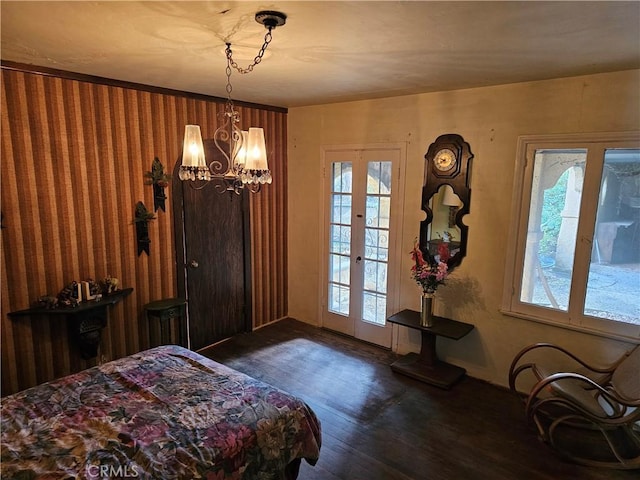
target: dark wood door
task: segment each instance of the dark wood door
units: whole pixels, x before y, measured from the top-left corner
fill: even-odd
[[[174,170],[173,183],[174,224],[176,243],[176,262],[179,294],[187,300],[190,349],[197,350],[239,333],[251,330],[250,263],[248,193],[244,192],[240,195],[230,192],[219,193],[213,183],[197,191],[192,182],[179,180],[178,171],[181,160],[179,159]],[[206,160],[221,160],[222,155],[216,148],[212,140],[204,140]]]

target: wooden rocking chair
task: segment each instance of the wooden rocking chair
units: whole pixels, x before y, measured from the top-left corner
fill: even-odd
[[[611,365],[603,368],[590,365],[561,347],[542,343],[528,346],[515,356],[509,371],[509,383],[511,390],[523,397],[527,419],[536,425],[540,438],[567,459],[583,465],[627,469],[640,469],[640,345]],[[529,352],[542,349],[552,349],[561,352],[577,362],[581,368],[574,372],[558,372],[536,363],[522,363],[522,358]],[[527,396],[516,391],[516,380],[524,371],[530,371],[535,377],[536,382]]]

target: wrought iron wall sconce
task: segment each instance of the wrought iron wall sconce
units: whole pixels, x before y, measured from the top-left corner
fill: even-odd
[[[149,250],[150,240],[148,232],[148,222],[156,218],[153,213],[148,211],[143,202],[137,202],[135,210],[135,216],[134,223],[136,227],[137,251],[138,257],[145,251],[149,256]]]
[[[158,157],[155,157],[152,163],[151,171],[145,172],[144,176],[146,177],[145,184],[153,186],[154,211],[160,209],[164,212],[166,212],[165,205],[165,201],[167,197],[165,194],[164,189],[168,186],[171,179],[171,175],[164,172],[164,168]]]

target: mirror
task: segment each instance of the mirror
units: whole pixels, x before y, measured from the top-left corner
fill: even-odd
[[[422,209],[427,214],[420,226],[420,246],[424,256],[434,262],[445,261],[450,271],[459,266],[466,253],[468,227],[462,223],[463,216],[470,211],[470,162],[473,157],[468,143],[458,134],[447,134],[439,137],[430,145],[425,157],[425,174],[422,192]]]
[[[437,262],[442,261],[447,262],[450,258],[458,253],[460,249],[461,229],[455,224],[455,216],[458,210],[462,205],[461,200],[449,185],[446,184],[441,186],[437,192],[430,198],[430,207],[433,213],[433,217],[432,221],[429,225],[429,229],[427,245],[430,254]]]

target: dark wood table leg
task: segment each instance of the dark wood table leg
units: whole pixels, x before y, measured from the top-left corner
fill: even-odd
[[[421,350],[419,354],[413,353],[409,353],[398,360],[391,365],[392,370],[416,379],[442,388],[449,389],[466,373],[466,369],[438,360],[436,350],[436,343],[437,335],[423,330],[422,333],[422,339]]]
[[[188,348],[187,322],[186,309],[186,305],[182,305],[180,308],[180,316],[177,320],[179,321],[179,338],[180,346],[185,347],[183,348]]]
[[[171,343],[171,323],[172,317],[164,315],[160,315],[160,329],[161,345],[167,345]]]

